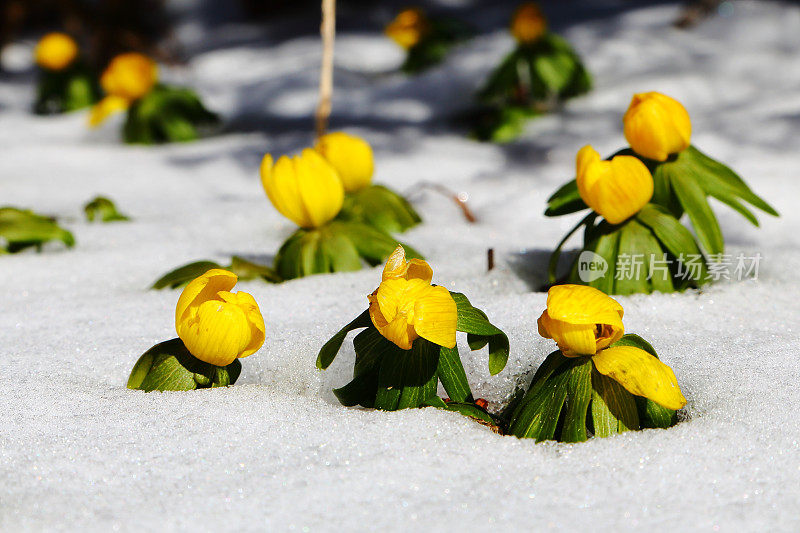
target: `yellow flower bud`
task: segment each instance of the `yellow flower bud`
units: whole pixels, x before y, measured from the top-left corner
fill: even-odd
[[[101,77],[100,82],[102,87],[107,94],[133,101],[138,99],[150,92],[157,80],[157,65],[153,60],[139,53],[126,53],[117,56],[111,61]]]
[[[690,146],[691,130],[691,123],[689,115],[685,108],[675,99],[657,92],[648,92],[634,95],[629,107],[624,116],[624,134],[632,149],[641,156],[658,161],[665,161],[670,155],[681,151]]]
[[[42,68],[54,71],[59,71],[68,67],[76,58],[78,54],[78,47],[75,41],[69,36],[63,33],[56,32],[45,35],[38,43],[34,52],[36,63]]]
[[[346,192],[355,192],[370,185],[374,170],[373,152],[369,144],[361,138],[342,132],[334,132],[322,136],[317,142],[315,149],[334,167],[342,181]]]
[[[449,291],[445,287],[431,285],[432,270],[427,263],[419,259],[405,260],[405,253],[403,247],[399,245],[387,262],[383,274],[383,280],[376,291],[368,296],[370,316],[373,324],[383,336],[404,350],[410,350],[414,340],[420,337],[443,347],[452,348],[456,346],[457,306]]]
[[[612,224],[619,224],[635,214],[652,199],[654,189],[653,177],[647,167],[635,156],[616,156],[610,161],[601,160],[600,155],[588,144],[578,152],[576,159],[576,180],[579,193],[585,203]]]
[[[274,207],[283,215],[303,228],[315,228],[324,225],[336,216],[342,208],[344,196],[343,184],[335,170],[317,151],[307,148],[302,151],[301,155],[292,157],[282,156],[273,165],[273,158],[269,153],[264,156],[260,169],[262,184],[267,195]]]
[[[212,269],[189,283],[181,295],[176,306],[175,325],[177,333],[190,353],[200,360],[216,366],[227,366],[237,358],[241,358],[251,355],[263,345],[265,338],[265,325],[257,303],[251,295],[243,292],[230,293],[239,278],[234,274],[222,269]]]
[[[541,336],[555,340],[562,353],[567,356],[593,355],[621,338],[625,332],[622,320],[624,310],[618,302],[595,288],[578,285],[558,285],[550,288],[547,299],[547,308],[538,319],[538,329]]]
[[[535,41],[541,37],[545,32],[547,28],[547,22],[538,5],[533,2],[528,2],[520,5],[515,12],[511,20],[510,31],[517,41],[521,43],[530,43]]]
[[[410,49],[419,43],[430,31],[430,25],[423,11],[418,8],[411,8],[400,12],[390,24],[385,28],[385,34],[403,48]]]

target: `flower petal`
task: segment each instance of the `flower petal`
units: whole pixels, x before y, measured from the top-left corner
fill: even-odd
[[[617,346],[601,351],[592,358],[595,367],[600,373],[613,379],[634,395],[643,396],[669,409],[677,410],[685,406],[686,400],[679,387],[675,375],[671,368],[652,355],[638,348],[631,346]]]
[[[547,303],[548,316],[554,320],[567,322],[573,324],[606,324],[623,330],[622,318],[624,312],[622,307],[618,302],[601,291],[592,287],[580,285],[565,284],[551,287],[548,292]]]
[[[388,259],[382,273],[382,280],[399,278],[410,279],[420,279],[429,284],[432,279],[433,271],[429,264],[423,260],[414,258],[406,262],[405,251],[401,244],[399,245]]]
[[[344,187],[334,168],[315,150],[307,148],[303,150],[301,156],[294,158],[297,186],[303,205],[311,223],[311,227],[319,227],[331,220],[338,214],[342,207],[344,198]]]
[[[660,161],[666,160],[670,154],[678,152],[688,147],[690,143],[691,133],[691,122],[688,112],[677,100],[657,92],[635,94],[623,119],[625,136],[632,148],[639,154],[648,158]]]
[[[342,132],[334,132],[321,136],[316,143],[315,148],[337,172],[344,186],[345,191],[350,192],[358,191],[370,185],[374,171],[374,161],[372,148],[364,139]]]
[[[588,355],[594,355],[597,350],[595,333],[596,329],[596,324],[571,324],[567,322],[552,319],[546,310],[539,319],[538,326],[540,333],[543,331],[548,335],[542,335],[546,338],[551,338],[556,341],[560,350],[565,356]]]
[[[263,187],[271,203],[282,215],[301,227],[311,227],[313,224],[302,202],[295,173],[294,163],[288,156],[281,156],[273,166],[273,159],[270,154],[266,154],[261,162],[260,172]]]
[[[194,308],[190,308],[188,318],[180,323],[177,333],[191,354],[199,359],[213,365],[220,366],[225,366],[231,363],[245,350],[252,337],[249,322],[243,310],[237,305],[217,300],[209,300]]]
[[[456,304],[451,294],[446,288],[439,286],[427,288],[423,295],[415,300],[414,309],[414,328],[417,334],[431,342],[446,348],[454,348],[456,344],[457,308]]]
[[[230,291],[235,285],[238,279],[236,275],[231,272],[221,269],[212,269],[190,282],[183,291],[178,301],[175,314],[176,330],[178,329],[181,322],[184,318],[188,309],[193,306],[198,306],[208,300],[216,300],[218,291]]]
[[[130,101],[124,98],[118,96],[108,95],[92,106],[89,116],[89,126],[94,127],[98,126],[103,122],[112,114],[126,110],[130,105]]]
[[[225,301],[236,305],[244,312],[250,328],[250,340],[245,348],[237,357],[241,358],[247,357],[260,349],[264,342],[265,338],[265,327],[263,317],[256,301],[249,293],[240,291],[236,293],[224,292],[217,293]]]

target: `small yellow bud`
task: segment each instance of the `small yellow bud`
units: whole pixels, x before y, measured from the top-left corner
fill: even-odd
[[[690,145],[691,131],[691,122],[688,112],[677,100],[657,92],[648,92],[634,95],[629,107],[624,116],[624,134],[632,149],[641,156],[658,161],[664,161],[672,154],[682,151]]]
[[[265,325],[257,303],[250,294],[244,292],[230,293],[238,279],[235,274],[221,269],[212,269],[189,283],[181,295],[176,306],[175,321],[176,332],[190,353],[200,360],[216,366],[227,366],[236,359],[246,357],[254,353],[262,346],[265,339]]]
[[[156,63],[148,57],[138,53],[126,53],[117,56],[111,61],[101,77],[100,81],[102,87],[107,94],[131,101],[137,100],[150,92],[157,80],[158,73]]]
[[[94,127],[98,126],[103,122],[111,115],[126,110],[130,105],[130,101],[121,97],[109,95],[98,102],[92,107],[89,116],[89,126]]]
[[[624,333],[622,319],[624,311],[618,302],[595,288],[578,285],[557,285],[550,288],[547,299],[547,308],[538,319],[538,331],[541,336],[555,340],[563,354],[567,356],[593,355],[621,338]]]
[[[431,285],[432,268],[425,262],[416,258],[406,262],[404,249],[399,245],[386,264],[380,285],[373,293],[368,296],[370,316],[373,324],[384,337],[404,350],[410,350],[415,339],[420,337],[446,348],[452,348],[456,346],[457,306],[449,291],[445,287]]]
[[[274,164],[271,154],[264,155],[260,169],[262,184],[267,195],[273,205],[279,212],[302,228],[314,228],[322,226],[334,218],[342,208],[344,196],[343,184],[336,171],[317,151],[309,148],[303,150],[301,155],[292,157],[282,156]]]
[[[604,217],[610,224],[619,224],[637,213],[653,197],[654,183],[650,170],[635,156],[616,156],[610,161],[602,161],[599,154],[588,144],[578,152],[576,159],[576,180],[579,193],[584,202],[597,213]]]
[[[411,8],[400,12],[390,24],[385,28],[385,34],[403,48],[410,49],[419,43],[430,31],[430,24],[422,10],[418,8]]]
[[[346,192],[355,192],[370,185],[374,170],[373,152],[369,144],[361,138],[342,132],[334,132],[322,136],[318,141],[315,148],[333,167],[337,172],[342,181]]]
[[[38,42],[34,52],[36,63],[41,67],[48,70],[59,71],[64,69],[71,65],[78,55],[78,47],[75,41],[69,36],[63,33],[54,32],[46,35]]]
[[[530,43],[539,39],[545,32],[547,28],[547,22],[538,5],[533,2],[521,4],[515,12],[511,20],[510,31],[519,43]]]

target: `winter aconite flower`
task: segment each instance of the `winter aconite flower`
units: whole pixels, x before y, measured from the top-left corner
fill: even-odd
[[[110,63],[100,78],[101,85],[107,96],[94,106],[90,115],[90,125],[96,126],[103,122],[110,114],[127,109],[135,101],[143,97],[151,91],[157,82],[158,72],[156,63],[146,56],[136,53],[127,53],[116,56]]]
[[[538,321],[539,332],[543,337],[555,340],[563,354],[568,357],[589,356],[598,372],[615,380],[632,394],[645,397],[667,408],[675,410],[682,408],[686,402],[672,370],[657,358],[643,350],[633,346],[609,346],[621,338],[624,332],[622,321],[623,309],[617,301],[592,287],[575,285],[556,285],[548,291],[547,306]]]
[[[55,32],[45,35],[38,43],[34,52],[36,63],[41,67],[48,70],[55,71],[63,70],[72,64],[78,55],[78,47],[74,40],[69,36],[63,33]]]
[[[445,287],[431,285],[432,269],[425,261],[414,259],[406,261],[404,248],[399,245],[387,262],[383,272],[382,281],[377,290],[368,296],[370,317],[373,324],[383,336],[404,350],[410,350],[414,340],[420,337],[446,348],[453,348],[456,344],[457,306],[449,291]]]
[[[175,316],[176,332],[191,354],[202,361],[221,367],[231,364],[235,359],[251,355],[261,347],[265,339],[265,325],[257,303],[250,294],[244,292],[230,293],[238,279],[236,275],[228,271],[220,269],[212,269],[189,283],[181,295],[177,304]]]
[[[639,159],[633,156],[616,156],[610,161],[601,160],[599,153],[587,144],[578,153],[576,159],[576,177],[579,194],[586,204],[612,224],[619,224],[638,212],[653,197],[654,185],[651,173]]]
[[[689,147],[692,127],[689,115],[685,108],[675,99],[657,92],[648,92],[635,94],[624,116],[624,135],[635,152],[644,157],[659,161],[664,161],[672,154],[680,152]]]
[[[374,170],[373,151],[369,144],[361,138],[342,132],[334,132],[322,136],[317,142],[315,148],[333,167],[337,172],[343,183],[346,192],[354,192],[362,189],[370,185]]]
[[[419,43],[430,31],[430,24],[422,10],[417,8],[411,8],[400,12],[390,24],[385,29],[385,34],[403,48],[410,49]]]
[[[264,155],[260,169],[262,184],[267,195],[273,205],[279,212],[302,228],[316,228],[325,224],[335,217],[342,208],[344,196],[344,187],[335,169],[315,150],[307,148],[297,157],[282,156],[274,163],[271,154]]]
[[[519,6],[513,15],[510,27],[511,34],[521,43],[530,43],[535,41],[541,37],[545,32],[547,28],[547,22],[538,5],[532,1]]]

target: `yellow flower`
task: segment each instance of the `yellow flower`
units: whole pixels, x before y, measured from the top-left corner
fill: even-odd
[[[521,4],[517,9],[513,15],[510,27],[511,32],[518,42],[523,43],[530,43],[535,41],[541,37],[545,32],[547,28],[547,22],[538,5],[533,2]]]
[[[157,65],[153,60],[141,54],[135,53],[127,53],[116,56],[110,63],[101,76],[100,83],[107,96],[93,106],[89,116],[89,123],[93,128],[99,125],[112,114],[128,109],[133,102],[151,91],[157,80]]]
[[[578,285],[557,285],[548,290],[547,307],[538,320],[538,328],[541,336],[555,340],[563,354],[567,356],[593,355],[621,338],[625,332],[622,321],[623,309],[618,302],[595,288]]]
[[[420,337],[446,348],[453,348],[456,344],[457,307],[449,291],[445,287],[431,285],[432,269],[425,261],[414,259],[406,262],[404,249],[399,245],[387,262],[382,275],[382,281],[377,290],[368,296],[370,316],[373,324],[383,336],[404,350],[410,350],[414,340]]]
[[[124,98],[132,102],[149,93],[157,81],[158,72],[156,63],[148,57],[138,53],[126,53],[114,57],[102,75],[100,81],[102,88],[107,94]]]
[[[342,132],[334,132],[322,136],[317,142],[315,149],[334,167],[342,181],[346,192],[355,192],[368,186],[371,182],[374,170],[373,153],[369,144],[361,138]]]
[[[691,123],[689,115],[685,108],[675,99],[657,92],[648,92],[634,95],[629,107],[624,116],[624,135],[635,152],[644,157],[659,161],[665,161],[669,155],[684,150],[690,145],[691,131]]]
[[[38,42],[34,52],[36,63],[42,68],[54,71],[59,71],[64,69],[70,65],[76,58],[78,54],[78,47],[75,41],[69,36],[63,33],[54,32],[46,35]]]
[[[621,223],[638,212],[653,197],[654,183],[650,170],[635,156],[616,156],[610,161],[601,160],[600,154],[587,144],[578,153],[576,159],[576,178],[579,194],[586,204],[612,224]]]
[[[400,12],[390,24],[385,28],[385,34],[403,48],[410,49],[419,43],[430,31],[430,25],[423,11],[418,8],[411,8]]]
[[[344,189],[341,181],[334,168],[315,150],[309,148],[303,150],[301,155],[292,157],[281,156],[275,164],[270,153],[264,156],[260,169],[262,184],[268,197],[275,208],[283,215],[303,228],[315,228],[323,225],[335,217],[343,207]]]
[[[642,349],[631,346],[608,347],[624,335],[622,319],[624,310],[617,301],[598,290],[591,287],[575,285],[557,285],[548,291],[547,308],[538,320],[539,335],[555,340],[562,353],[567,357],[590,356],[596,371],[613,379],[633,394],[645,397],[667,408],[676,410],[682,408],[686,402],[672,370],[658,359]]]
[[[176,332],[191,354],[201,360],[216,366],[227,366],[237,358],[247,357],[255,352],[263,345],[265,338],[265,325],[257,303],[250,294],[243,292],[229,292],[235,285],[238,279],[236,275],[226,270],[212,269],[189,283],[179,298],[176,309],[175,320]]]

